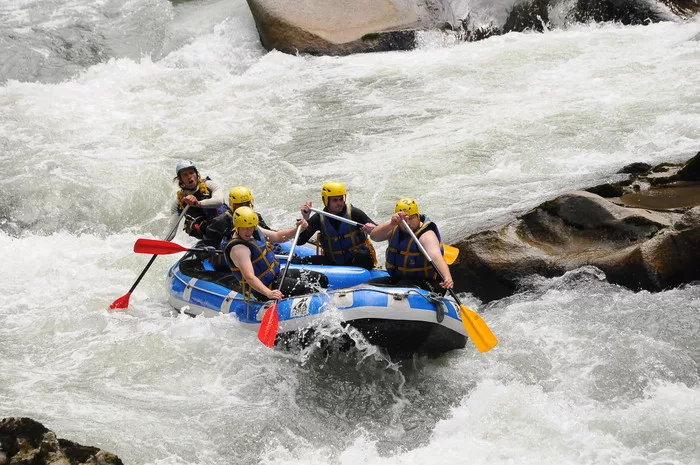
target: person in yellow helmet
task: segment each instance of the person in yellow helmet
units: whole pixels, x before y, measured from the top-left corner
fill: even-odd
[[[302,263],[308,263],[328,265],[344,265],[357,266],[372,270],[375,265],[375,253],[368,236],[377,225],[365,212],[345,201],[347,193],[345,186],[339,182],[328,182],[323,185],[321,195],[324,206],[323,211],[358,223],[361,227],[355,226],[329,216],[317,213],[311,214],[312,202],[307,202],[300,207],[302,215],[309,223],[309,227],[300,235],[297,245],[305,244],[316,232],[320,231],[320,245],[323,251],[323,255],[306,257],[302,259]]]
[[[376,283],[380,280],[389,284],[416,285],[436,293],[440,288],[451,289],[454,285],[449,267],[444,258],[439,231],[437,225],[419,211],[418,205],[414,198],[401,198],[395,206],[395,212],[388,221],[377,226],[371,233],[371,239],[378,242],[385,241],[389,242],[386,253],[386,269],[389,274],[389,278],[380,278],[370,281]],[[446,280],[439,282],[439,276],[421,251],[408,231],[404,230],[402,221],[404,219]]]
[[[272,243],[280,243],[293,238],[296,232],[296,228],[274,231],[260,227],[258,216],[250,207],[245,206],[237,209],[233,212],[234,235],[224,248],[224,256],[233,274],[241,285],[241,293],[251,298],[262,300],[283,298],[287,295],[295,295],[316,292],[322,287],[327,286],[327,277],[323,283],[319,272],[311,279],[303,280],[299,269],[289,270],[283,284],[280,287],[280,264],[277,260],[274,253]],[[305,219],[299,219],[296,224],[301,227],[302,231],[309,225]]]
[[[202,247],[209,246],[221,250],[231,238],[234,230],[233,213],[240,207],[246,206],[254,209],[254,198],[250,189],[245,186],[236,186],[230,189],[228,198],[229,206],[225,213],[214,218],[208,225],[201,241],[197,243],[196,247]],[[230,269],[225,261],[223,254],[219,254],[209,257],[210,262],[215,269],[220,270],[225,270]],[[266,229],[270,229],[260,214],[256,212],[259,226]]]
[[[173,180],[178,182],[180,188],[170,209],[170,218],[165,234],[167,240],[172,240],[177,232],[176,226],[179,221],[179,216],[185,208],[189,206],[185,216],[184,230],[190,235],[199,239],[203,237],[207,226],[214,218],[225,212],[226,208],[223,191],[218,183],[207,177],[202,178],[193,162],[188,159],[177,163],[175,170],[176,176]]]

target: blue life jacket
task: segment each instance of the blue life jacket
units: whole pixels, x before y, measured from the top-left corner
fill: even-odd
[[[392,277],[407,278],[420,278],[438,280],[439,276],[431,264],[425,257],[415,242],[411,235],[403,231],[396,225],[391,232],[389,243],[386,253],[386,270]],[[439,242],[440,240],[440,234],[436,225],[426,217],[421,215],[422,226],[413,233],[418,238],[426,232],[432,230],[436,235]],[[444,253],[441,241],[440,244],[441,253]]]
[[[320,241],[324,254],[331,257],[334,263],[338,265],[344,265],[350,262],[356,252],[361,252],[370,253],[373,248],[367,239],[366,233],[360,228],[344,222],[339,222],[339,227],[335,228],[331,223],[331,219],[325,215],[321,215],[321,230]],[[338,215],[351,220],[351,205],[346,202],[346,209],[342,214]]]
[[[233,275],[238,279],[241,284],[243,294],[249,296],[252,292],[252,288],[245,280],[240,270],[232,261],[230,257],[231,248],[239,244],[247,245],[251,252],[251,260],[255,275],[266,287],[270,285],[280,272],[280,264],[275,257],[272,244],[265,239],[259,228],[257,228],[250,241],[246,241],[236,236],[224,246],[225,259],[231,270]]]

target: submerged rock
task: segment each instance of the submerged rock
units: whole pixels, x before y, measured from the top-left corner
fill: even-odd
[[[694,158],[681,165],[664,164],[644,170],[643,165],[635,164],[624,168],[620,172],[633,173],[628,180],[567,193],[542,204],[507,224],[472,235],[455,245],[460,249],[460,255],[451,268],[457,291],[469,291],[483,300],[493,300],[514,294],[522,279],[536,275],[554,277],[589,264],[603,271],[608,281],[635,290],[661,291],[700,279],[700,152]]]
[[[0,421],[0,465],[18,465],[22,464],[45,465],[123,465],[122,461],[115,455],[95,447],[85,446],[63,439],[57,438],[55,434],[40,423],[32,419],[24,417],[25,418],[5,418]]]

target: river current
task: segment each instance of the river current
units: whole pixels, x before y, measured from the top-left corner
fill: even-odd
[[[216,0],[172,3],[162,0],[4,1],[0,10],[0,255],[6,270],[0,307],[0,417],[27,416],[42,422],[60,437],[114,451],[128,464],[180,465],[253,464],[621,464],[700,465],[700,340],[698,329],[700,286],[696,283],[659,293],[635,292],[608,284],[599,270],[586,267],[556,279],[531,279],[512,297],[486,304],[466,293],[463,302],[482,313],[501,343],[483,355],[470,345],[436,359],[417,358],[394,364],[369,344],[331,358],[313,347],[299,354],[267,350],[232,317],[193,318],[171,314],[164,288],[165,274],[178,256],[160,256],[136,289],[127,312],[107,312],[108,305],[127,291],[149,259],[131,251],[137,237],[161,238],[174,192],[174,165],[182,159],[193,159],[201,171],[229,188],[242,183],[253,190],[256,207],[272,227],[291,227],[304,200],[320,205],[320,186],[331,179],[347,184],[349,199],[377,221],[387,220],[398,197],[412,196],[440,228],[447,243],[511,219],[557,194],[620,178],[615,172],[631,162],[679,162],[700,151],[700,20],[635,26],[588,24],[531,33],[514,33],[466,44],[440,33],[422,33],[417,50],[341,57],[293,56],[264,51],[244,0]],[[175,241],[186,246],[194,242],[181,231]]]

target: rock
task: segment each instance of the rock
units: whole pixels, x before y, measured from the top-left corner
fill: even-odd
[[[623,174],[639,174],[648,172],[652,169],[652,165],[645,163],[640,162],[636,162],[625,166],[617,172]]]
[[[670,11],[682,18],[687,19],[700,12],[700,2],[697,0],[662,0],[662,3],[668,7]]]
[[[700,181],[700,151],[696,156],[685,163],[682,168],[678,172],[678,179],[685,181]]]
[[[475,234],[456,244],[460,251],[458,259],[451,267],[456,291],[469,291],[486,302],[515,293],[521,280],[535,275],[554,277],[585,266],[593,266],[603,271],[608,281],[635,290],[658,291],[700,279],[700,152],[694,158],[681,165],[663,164],[618,184],[567,193],[542,204],[505,225]],[[604,198],[590,190],[614,194]]]
[[[50,431],[40,423],[32,419],[26,418],[5,418],[0,421],[0,465],[123,465],[122,461],[115,455],[90,446],[85,446],[66,440],[57,438],[54,432]]]
[[[579,22],[606,22],[615,21],[625,25],[639,25],[673,19],[667,12],[650,2],[635,0],[578,0],[573,11],[573,18]]]
[[[539,31],[558,27],[562,24],[600,22],[613,22],[629,25],[644,25],[664,21],[680,21],[689,19],[700,12],[700,0],[662,0],[662,5],[644,0],[575,0],[571,2],[563,2],[556,0],[526,0],[515,3],[510,9],[503,23],[496,23],[494,17],[486,7],[483,11],[472,6],[466,16],[459,20],[461,30],[458,36],[464,40],[472,41],[510,32]],[[692,40],[698,40],[699,35]]]
[[[268,50],[274,49],[291,54],[304,53],[318,55],[343,55],[351,53],[411,49],[415,46],[415,30],[427,26],[435,16],[423,2],[396,2],[389,0],[299,0],[292,2],[285,0],[247,0],[256,24],[262,45]]]

